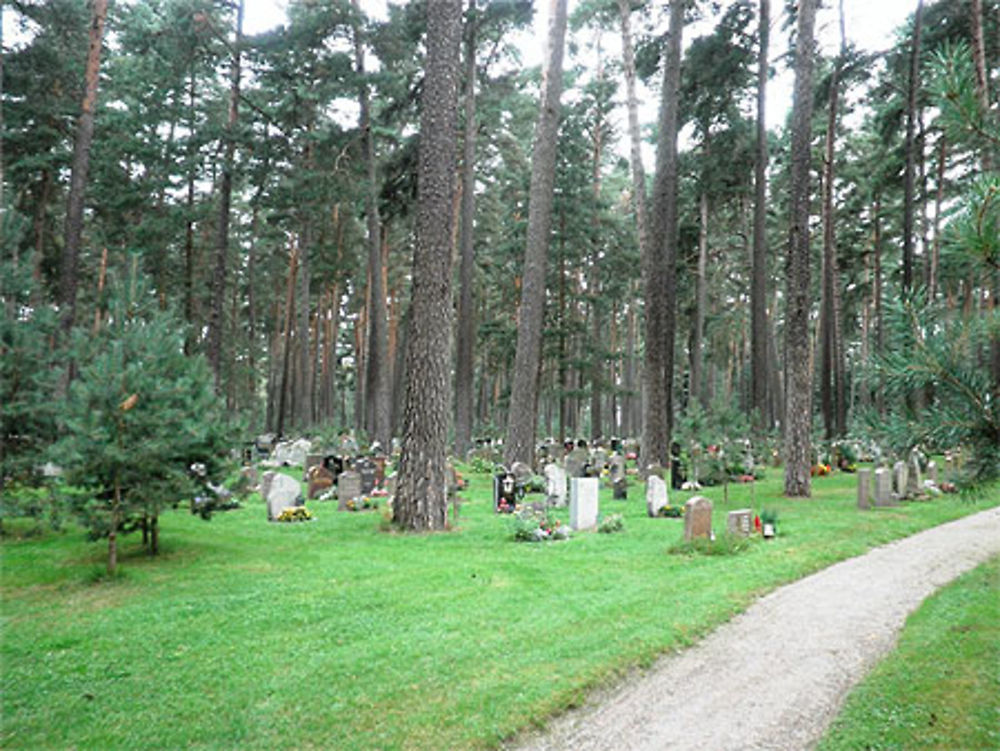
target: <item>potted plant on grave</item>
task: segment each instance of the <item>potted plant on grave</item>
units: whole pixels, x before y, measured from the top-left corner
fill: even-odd
[[[761,510],[760,517],[763,537],[767,539],[774,537],[776,534],[776,525],[779,513],[775,510],[766,508]]]

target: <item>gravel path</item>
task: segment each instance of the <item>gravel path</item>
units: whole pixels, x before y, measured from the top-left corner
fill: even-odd
[[[727,749],[806,749],[815,744],[838,712],[846,694],[893,646],[908,614],[937,589],[1000,552],[1000,508],[994,508],[908,537],[841,563],[771,593],[691,649],[663,658],[650,670],[637,674],[624,685],[596,695],[584,706],[555,719],[546,733],[523,738],[511,747],[524,751],[695,749],[699,751],[723,751]]]

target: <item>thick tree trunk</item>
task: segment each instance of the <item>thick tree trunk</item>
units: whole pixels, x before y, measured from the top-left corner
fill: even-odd
[[[914,174],[917,155],[916,125],[917,121],[917,100],[919,85],[919,71],[923,6],[923,0],[918,0],[915,15],[913,36],[911,45],[909,75],[907,93],[904,187],[902,283],[903,294],[908,296],[913,286],[914,244],[913,240],[915,204]]]
[[[476,82],[476,0],[468,0],[465,41],[465,64],[464,125],[461,200],[460,267],[459,279],[460,289],[458,316],[455,376],[455,433],[454,452],[459,457],[464,457],[471,445],[476,324],[474,290],[474,251],[476,112],[475,88]]]
[[[300,245],[298,251],[298,287],[296,303],[298,317],[296,329],[296,363],[294,385],[293,412],[296,427],[302,430],[311,424],[311,404],[312,406],[310,349],[311,291],[309,261],[312,242],[311,216],[307,210],[304,220],[305,225],[300,234]]]
[[[79,257],[82,240],[84,204],[88,175],[91,145],[93,138],[99,76],[101,50],[108,7],[108,0],[93,0],[88,40],[88,52],[86,60],[84,79],[85,88],[75,135],[69,190],[64,228],[64,241],[61,263],[59,296],[61,329],[67,333],[75,323]]]
[[[773,422],[768,416],[768,373],[767,344],[770,334],[767,318],[767,246],[766,219],[768,147],[765,115],[769,41],[770,7],[769,0],[759,0],[759,35],[757,83],[757,111],[754,184],[754,219],[751,279],[751,408],[756,412],[759,427],[773,427]]]
[[[812,368],[809,341],[810,289],[809,205],[810,201],[810,143],[813,96],[812,83],[816,2],[812,0],[801,0],[799,4],[798,31],[795,58],[795,81],[791,137],[790,222],[787,269],[785,341],[786,396],[784,443],[786,467],[784,489],[785,495],[793,497],[808,497],[811,493],[810,481],[812,404]]]
[[[406,345],[406,397],[403,415],[403,443],[393,513],[395,525],[410,530],[445,529],[447,519],[448,481],[446,466],[447,435],[451,402],[450,369],[452,318],[451,265],[453,244],[451,203],[454,194],[461,15],[461,0],[438,0],[427,4],[427,63],[421,106],[417,217],[409,330]]]
[[[552,209],[556,154],[562,84],[562,64],[567,17],[567,0],[551,0],[547,55],[544,73],[539,117],[536,128],[532,159],[532,171],[529,195],[529,211],[522,291],[519,313],[517,346],[504,452],[505,463],[521,461],[531,465],[533,461],[539,369],[544,312],[546,268]]]
[[[642,266],[645,282],[646,322],[644,385],[645,406],[641,446],[643,468],[653,464],[668,466],[672,418],[672,397],[675,331],[678,160],[677,147],[681,48],[685,1],[676,0],[670,4],[670,18],[660,106],[657,163],[650,228],[651,248],[647,262]]]
[[[244,0],[238,0],[236,7],[236,30],[232,58],[231,83],[220,191],[219,208],[212,288],[212,304],[208,328],[207,354],[214,373],[216,392],[220,391],[222,364],[222,334],[224,326],[224,304],[226,285],[230,216],[238,109],[240,96],[242,31],[244,12]]]

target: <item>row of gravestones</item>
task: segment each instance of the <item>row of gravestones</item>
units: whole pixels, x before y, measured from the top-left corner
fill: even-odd
[[[915,456],[907,463],[898,460],[892,469],[881,467],[874,470],[874,490],[872,494],[872,469],[862,468],[857,471],[858,480],[857,501],[859,509],[870,509],[873,501],[876,507],[893,505],[900,500],[917,498],[928,490],[937,493],[938,483],[938,470],[936,462],[930,461],[927,465],[927,481],[922,483],[920,466]]]

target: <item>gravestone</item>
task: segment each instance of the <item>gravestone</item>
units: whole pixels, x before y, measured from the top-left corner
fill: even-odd
[[[269,472],[264,475],[272,475],[266,495],[267,517],[269,521],[275,521],[284,510],[295,506],[302,505],[301,485],[296,479],[284,474]]]
[[[871,503],[869,497],[871,478],[871,470],[867,468],[859,468],[857,471],[858,486],[857,491],[857,507],[862,510],[867,510],[871,508]]]
[[[513,475],[518,486],[524,487],[531,479],[533,475],[533,472],[530,466],[523,462],[515,461],[511,466],[510,470]]]
[[[304,466],[307,456],[311,450],[312,446],[311,442],[307,439],[302,438],[294,441],[288,441],[282,442],[276,445],[273,450],[269,461],[274,465]]]
[[[932,460],[928,462],[927,469],[927,473],[928,479],[935,485],[939,485],[938,472],[938,468],[936,462]]]
[[[567,477],[566,470],[554,463],[550,463],[545,466],[544,471],[546,479],[546,483],[547,503],[552,506],[562,507],[566,505],[567,487]]]
[[[684,538],[686,542],[698,538],[710,539],[712,535],[712,502],[706,498],[697,495],[685,503],[684,522]]]
[[[729,512],[727,516],[727,533],[734,536],[749,537],[752,526],[752,513],[750,509],[740,509]]]
[[[627,500],[627,479],[624,477],[614,480],[612,484],[613,498],[615,500]]]
[[[597,478],[570,478],[570,527],[575,531],[593,528],[597,523],[599,482]]]
[[[349,470],[342,473],[339,477],[337,483],[338,511],[342,511],[347,509],[347,501],[356,499],[362,495],[361,477],[359,473],[353,470]]]
[[[303,480],[307,480],[309,472],[314,466],[321,465],[323,461],[323,454],[307,454],[305,458],[303,476]]]
[[[362,458],[355,463],[355,467],[360,479],[360,486],[361,490],[359,495],[369,495],[375,487],[376,468],[374,462],[367,458]]]
[[[666,482],[660,476],[651,473],[647,479],[646,494],[647,513],[649,517],[654,517],[658,516],[660,509],[669,504]]]
[[[272,471],[267,471],[262,475],[260,483],[259,492],[262,498],[266,500],[272,483],[274,478],[277,473]]]
[[[513,513],[519,497],[518,488],[515,475],[501,467],[493,477],[493,505],[495,513]]]
[[[907,498],[907,491],[908,473],[906,464],[901,461],[897,461],[893,467],[893,489],[897,498],[902,499]]]
[[[626,476],[626,462],[625,457],[620,454],[614,454],[610,460],[610,467],[609,476],[612,486],[619,480],[624,480]]]
[[[609,462],[609,456],[607,451],[602,448],[596,448],[591,454],[591,476],[600,477],[602,472]]]
[[[325,490],[333,486],[334,482],[334,477],[332,473],[321,464],[311,467],[307,476],[308,485],[307,498],[310,500],[314,499]]]
[[[882,507],[894,505],[892,489],[892,480],[890,470],[884,467],[880,467],[875,470],[875,476],[874,499],[876,507]]]
[[[590,459],[589,452],[582,448],[576,448],[567,455],[565,461],[565,468],[569,478],[577,478],[587,476]]]
[[[272,433],[266,433],[257,436],[254,442],[255,447],[259,455],[266,456],[270,454],[274,447],[276,436]]]
[[[910,456],[907,469],[906,490],[907,497],[911,498],[915,498],[921,495],[923,486],[919,461],[915,453]]]

